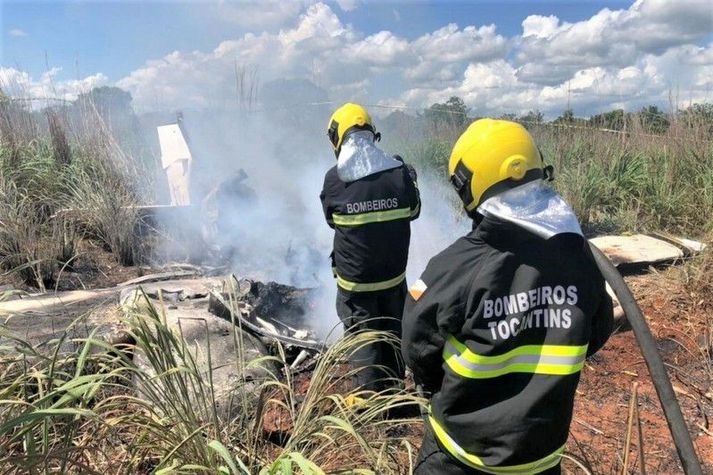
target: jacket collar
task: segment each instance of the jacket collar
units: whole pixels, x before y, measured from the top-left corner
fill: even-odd
[[[472,239],[481,240],[496,248],[502,249],[516,247],[528,241],[539,241],[548,240],[553,237],[566,234],[584,239],[581,231],[573,214],[563,213],[565,225],[556,226],[557,220],[547,223],[544,230],[538,226],[533,226],[526,221],[515,219],[506,213],[502,214],[490,213],[479,216],[479,220],[474,220],[474,227],[468,237]],[[575,220],[576,227],[571,224],[571,219]]]

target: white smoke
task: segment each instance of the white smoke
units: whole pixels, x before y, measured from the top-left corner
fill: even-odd
[[[336,162],[322,125],[327,123],[329,110],[321,110],[309,117],[310,123],[276,121],[274,114],[256,112],[230,113],[184,112],[184,125],[194,156],[194,202],[224,180],[237,176],[241,168],[248,174],[242,185],[253,189],[254,199],[240,193],[219,195],[217,203],[220,213],[215,242],[220,245],[223,262],[239,277],[263,281],[273,281],[298,287],[319,289],[309,311],[314,316],[309,325],[321,336],[341,334],[341,326],[335,311],[336,287],[329,260],[334,233],[325,221],[319,197],[325,174]],[[420,218],[412,223],[412,236],[407,274],[410,283],[419,277],[430,258],[468,230],[468,224],[461,219],[448,198],[445,177],[435,177],[426,170],[418,170],[422,209]],[[204,220],[203,210],[196,208],[195,224]]]
[[[419,278],[431,258],[451,244],[458,238],[468,233],[471,228],[471,222],[455,205],[452,196],[455,192],[448,184],[445,176],[435,176],[431,170],[417,170],[419,174],[419,188],[421,195],[422,206],[420,218],[412,222],[412,233],[407,272],[407,279],[412,282]],[[408,161],[408,156],[403,158]]]

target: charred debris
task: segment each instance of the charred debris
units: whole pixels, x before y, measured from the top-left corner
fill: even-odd
[[[282,346],[288,363],[292,369],[302,369],[312,366],[316,356],[327,346],[310,328],[308,319],[312,316],[312,298],[317,290],[299,288],[274,282],[265,283],[248,279],[239,279],[231,275],[225,282],[222,291],[212,290],[209,295],[209,312],[232,323],[243,331],[249,332],[261,340],[272,354],[278,354],[278,345]]]

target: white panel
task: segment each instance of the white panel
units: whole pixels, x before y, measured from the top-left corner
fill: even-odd
[[[617,266],[621,264],[641,264],[645,265],[673,261],[684,257],[683,251],[677,247],[667,242],[645,235],[638,234],[629,236],[603,236],[591,239],[590,242],[596,246]]]
[[[191,160],[192,158],[188,145],[178,125],[175,124],[157,127],[161,151],[161,158],[163,169],[167,168],[173,163],[179,160]]]

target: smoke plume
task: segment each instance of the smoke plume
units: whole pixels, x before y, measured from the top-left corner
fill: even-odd
[[[319,289],[312,304],[312,328],[321,336],[341,334],[341,328],[335,310],[336,286],[329,259],[334,233],[325,222],[319,198],[326,171],[335,164],[335,158],[322,126],[326,123],[331,111],[322,105],[300,112],[300,117],[293,115],[294,109],[232,112],[184,111],[184,127],[193,155],[192,203],[197,204],[210,195],[211,206],[219,211],[210,236],[205,235],[207,216],[205,203],[195,207],[190,220],[194,242],[200,242],[201,258],[217,260],[240,277]],[[412,223],[412,236],[407,276],[411,282],[418,278],[430,258],[467,231],[468,227],[446,197],[451,191],[445,187],[445,177],[436,177],[428,170],[418,170],[422,204],[421,217]],[[196,239],[201,232],[205,242]]]

